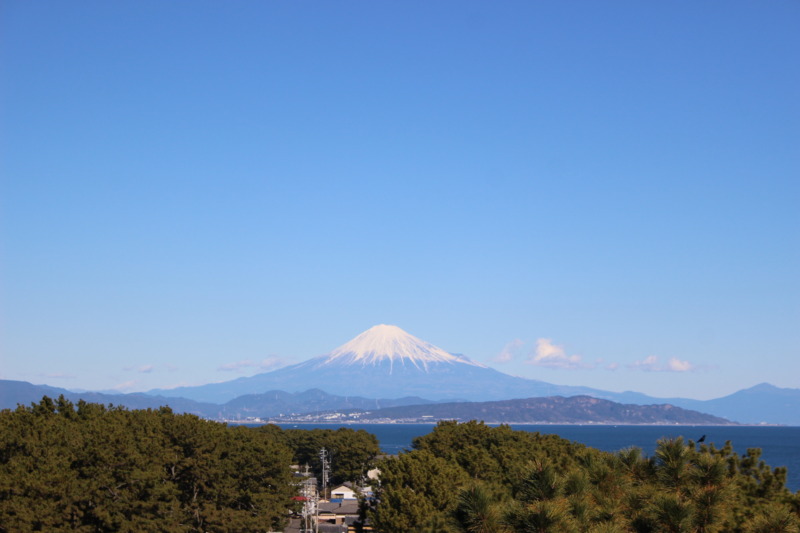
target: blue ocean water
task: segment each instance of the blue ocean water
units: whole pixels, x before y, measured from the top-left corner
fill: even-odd
[[[687,439],[698,440],[702,435],[706,435],[706,443],[712,443],[721,448],[729,439],[738,454],[744,454],[748,448],[761,448],[763,460],[772,467],[784,466],[788,468],[787,486],[793,491],[800,491],[800,427],[756,426],[589,426],[561,425],[512,425],[512,429],[558,435],[563,438],[605,451],[613,452],[628,447],[640,447],[646,455],[652,455],[658,439],[682,436]],[[410,448],[413,438],[427,434],[435,427],[430,424],[350,424],[342,427],[365,430],[377,436],[384,453],[395,454]],[[304,429],[341,427],[328,424],[286,424],[281,427]]]

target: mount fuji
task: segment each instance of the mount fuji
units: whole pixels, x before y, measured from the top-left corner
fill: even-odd
[[[246,394],[256,394],[277,389],[289,392],[300,392],[315,388],[332,394],[378,398],[396,398],[408,396],[418,396],[433,400],[463,400],[480,401],[541,396],[565,396],[586,395],[618,401],[623,399],[633,403],[632,395],[643,401],[646,396],[633,393],[618,394],[584,387],[562,386],[507,375],[461,355],[455,355],[418,338],[393,325],[376,325],[327,354],[290,366],[269,372],[225,382],[199,386],[149,391],[163,396],[188,398],[199,401],[221,403]]]
[[[588,396],[621,404],[645,405],[666,404],[684,409],[706,413],[742,423],[800,425],[800,389],[781,388],[765,383],[716,399],[658,398],[635,392],[613,392],[584,387],[555,385],[544,382],[507,375],[461,355],[453,354],[415,337],[395,326],[379,325],[368,330],[328,354],[270,372],[220,383],[128,394],[106,394],[91,392],[76,392],[18,381],[0,380],[0,410],[36,401],[44,395],[55,397],[61,394],[75,402],[81,400],[125,406],[132,409],[147,408],[168,404],[179,412],[188,412],[211,418],[249,416],[272,416],[278,413],[307,413],[313,411],[359,409],[451,402],[487,402],[559,396],[565,397]],[[559,400],[555,397],[550,404],[555,405]],[[474,418],[487,415],[469,414]]]

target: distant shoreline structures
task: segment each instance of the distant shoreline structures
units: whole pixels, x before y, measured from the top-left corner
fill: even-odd
[[[623,404],[585,396],[557,397],[519,399],[487,402],[461,402],[398,406],[371,410],[355,409],[283,414],[269,417],[249,417],[252,421],[266,420],[270,423],[406,423],[410,424],[429,423],[433,424],[443,420],[453,420],[463,422],[482,419],[487,423],[498,424],[554,425],[559,424],[602,425],[738,425],[737,423],[720,417],[681,408],[669,404],[655,405],[641,405]]]
[[[434,426],[443,421],[455,421],[461,423],[476,420],[490,426],[508,425],[513,426],[591,426],[602,427],[629,426],[633,427],[642,426],[698,427],[715,426],[725,427],[729,426],[742,427],[794,427],[777,424],[743,424],[734,422],[711,424],[701,424],[672,422],[652,423],[584,422],[529,422],[507,421],[492,421],[481,419],[473,419],[465,420],[445,418],[439,419],[356,419],[346,418],[336,419],[322,418],[318,419],[300,416],[296,418],[290,417],[283,418],[259,419],[220,419],[215,421],[236,425],[260,425],[273,424],[277,425],[304,424],[338,426],[367,425],[429,425]]]

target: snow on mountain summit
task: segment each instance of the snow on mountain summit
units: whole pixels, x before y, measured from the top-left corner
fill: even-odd
[[[484,366],[465,357],[451,354],[406,332],[397,326],[380,324],[373,327],[357,336],[350,341],[330,352],[322,364],[365,365],[374,365],[388,361],[390,365],[399,364],[411,364],[420,369],[427,371],[429,363],[462,363],[481,367]]]

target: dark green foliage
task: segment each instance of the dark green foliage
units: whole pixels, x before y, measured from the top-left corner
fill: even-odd
[[[402,454],[396,458],[387,459],[378,464],[381,471],[381,484],[379,492],[380,503],[369,515],[378,531],[420,531],[434,523],[445,523],[448,515],[456,506],[459,488],[466,486],[469,480],[468,476],[456,465],[425,450],[421,450],[410,454]]]
[[[460,424],[444,421],[432,433],[414,440],[413,450],[381,465],[380,501],[368,511],[378,532],[425,531],[436,525],[438,531],[535,532],[639,533],[798,532],[800,497],[785,489],[786,471],[782,468],[772,469],[760,460],[760,450],[751,450],[739,457],[728,442],[722,449],[678,439],[659,441],[655,454],[650,459],[634,448],[611,454],[574,444],[552,435],[514,431],[504,426],[494,428],[475,422]]]
[[[0,531],[182,531],[268,531],[282,527],[295,490],[291,482],[289,448],[268,434],[206,421],[191,415],[175,415],[168,409],[135,411],[81,402],[76,407],[62,397],[55,401],[45,396],[39,404],[0,412]]]
[[[554,468],[549,464],[542,465],[538,464],[531,470],[529,474],[523,481],[521,490],[517,496],[520,501],[527,502],[532,502],[540,500],[551,499],[555,497],[561,493],[562,479],[556,473]]]
[[[476,485],[462,491],[459,495],[457,504],[452,514],[453,528],[457,531],[465,533],[502,533],[508,531],[502,523],[500,510],[487,490],[480,485]]]
[[[319,478],[321,474],[321,464],[319,453],[323,447],[327,450],[331,465],[330,482],[334,485],[342,483],[346,481],[359,482],[374,465],[375,457],[381,453],[377,437],[363,430],[354,430],[347,428],[333,429],[319,429],[305,430],[291,429],[283,431],[285,441],[293,451],[295,464],[302,465],[308,465]]]
[[[791,512],[787,507],[772,503],[765,507],[759,515],[749,523],[745,529],[746,533],[796,533],[800,532],[800,520],[797,515]]]
[[[282,430],[274,425],[251,429],[205,421],[190,415],[176,415],[168,408],[141,411],[44,397],[38,404],[0,412],[0,532],[33,531],[128,531],[132,532],[267,531],[281,529],[295,492],[289,469],[292,461],[319,469],[318,451],[324,447],[332,454],[332,483],[360,480],[380,450],[374,436],[360,430]],[[721,448],[679,439],[659,441],[655,454],[648,459],[635,447],[612,455],[553,436],[470,423],[443,422],[428,435],[415,439],[412,451],[379,462],[381,473],[375,501],[364,501],[364,512],[378,533],[416,532],[507,533],[513,532],[650,533],[671,532],[800,533],[800,496],[785,489],[786,469],[766,466],[756,448],[738,456],[729,442]]]
[[[546,459],[550,460],[555,468],[565,468],[573,466],[586,449],[583,445],[572,443],[553,435],[547,435],[512,430],[509,426],[490,427],[481,422],[473,421],[461,424],[454,422],[440,422],[430,434],[414,439],[412,446],[415,450],[426,450],[461,467],[471,478],[485,482],[508,494],[518,491],[527,474],[530,462]]]

